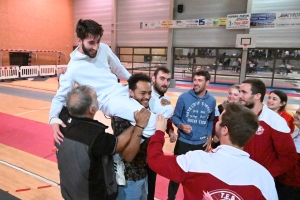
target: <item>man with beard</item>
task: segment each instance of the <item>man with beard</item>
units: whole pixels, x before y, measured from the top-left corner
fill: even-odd
[[[121,152],[121,157],[123,157],[125,167],[124,174],[125,172],[126,185],[118,185],[118,200],[131,199],[147,200],[147,185],[146,181],[147,173],[146,165],[147,167],[146,157],[147,153],[148,139],[144,138],[146,140],[142,142],[142,135],[133,133],[136,139],[134,143],[129,143],[125,150]],[[151,97],[151,79],[146,74],[140,73],[136,73],[128,79],[130,99],[131,97],[141,104],[144,108],[149,108],[149,101]],[[131,125],[128,120],[117,117],[112,117],[112,126],[115,137],[119,135]]]
[[[203,199],[207,200],[218,199],[227,199],[260,200],[264,199],[273,200],[278,200],[275,187],[274,180],[268,171],[261,165],[249,158],[249,154],[243,151],[243,147],[248,140],[254,135],[258,127],[258,120],[256,115],[249,109],[239,104],[234,103],[230,103],[225,106],[225,109],[220,116],[215,128],[217,137],[219,138],[221,145],[214,149],[212,154],[199,150],[189,152],[184,155],[175,156],[164,155],[162,150],[164,143],[164,132],[166,124],[166,120],[159,114],[156,125],[156,133],[151,137],[147,152],[147,158],[150,167],[159,174],[178,183],[183,183],[184,199]]]
[[[249,108],[258,116],[259,120],[259,127],[254,136],[247,143],[244,148],[245,151],[249,153],[251,158],[262,165],[270,172],[273,177],[276,177],[280,175],[294,167],[297,161],[297,156],[296,149],[290,134],[290,129],[287,124],[285,120],[279,115],[273,111],[263,104],[264,97],[266,92],[266,88],[264,82],[259,79],[247,79],[243,81],[240,87],[240,92],[239,96],[241,104]]]
[[[178,127],[178,138],[174,150],[174,155],[179,155],[187,153],[188,151],[199,150],[206,150],[210,149],[211,139],[214,121],[215,114],[216,100],[206,89],[210,81],[210,75],[208,71],[201,70],[195,72],[193,79],[194,83],[194,88],[180,95],[177,102],[172,119],[173,123]],[[179,186],[177,182],[170,181],[168,189],[168,200],[174,200]]]
[[[155,106],[152,104],[160,104],[163,106],[167,105],[171,105],[171,100],[169,96],[165,95],[169,87],[171,78],[170,71],[165,67],[159,66],[161,67],[157,67],[152,78],[153,85],[152,86],[152,93],[151,98],[149,104],[150,110],[155,113],[159,112],[160,111],[155,109],[160,109],[160,106],[153,107]],[[147,166],[148,174],[148,200],[153,200],[154,198],[155,191],[156,177],[156,173],[148,167]],[[166,132],[168,133],[170,138],[170,142],[173,143],[176,141],[176,134],[174,133],[174,129],[172,124],[172,120],[170,117],[167,122],[167,128]]]
[[[63,135],[59,129],[59,125],[66,126],[58,117],[59,114],[65,102],[65,98],[68,92],[73,88],[75,83],[79,85],[87,85],[92,87],[96,91],[99,104],[99,108],[106,116],[117,116],[129,120],[133,126],[135,123],[134,116],[131,114],[135,111],[140,110],[144,107],[135,100],[129,97],[128,87],[124,86],[120,83],[118,83],[116,75],[120,78],[127,80],[132,75],[121,65],[120,61],[107,45],[100,42],[103,32],[102,26],[93,20],[84,20],[80,19],[77,24],[76,31],[79,45],[71,54],[71,59],[68,65],[67,71],[59,77],[59,88],[52,101],[49,118],[55,141],[59,144],[63,139]],[[148,125],[143,130],[143,134],[145,137],[149,137],[155,132],[155,122],[156,116],[151,114]],[[173,109],[172,106],[164,106],[160,113],[164,114],[165,118],[170,118],[173,113]]]

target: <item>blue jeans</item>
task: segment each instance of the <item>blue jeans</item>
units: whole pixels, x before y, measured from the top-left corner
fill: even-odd
[[[131,181],[127,180],[125,186],[118,186],[118,195],[117,200],[146,200],[147,198],[147,178],[142,179],[137,181]]]

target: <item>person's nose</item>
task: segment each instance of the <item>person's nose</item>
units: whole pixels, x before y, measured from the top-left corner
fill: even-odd
[[[93,45],[92,49],[94,50],[98,50],[99,46],[99,43],[97,43]]]

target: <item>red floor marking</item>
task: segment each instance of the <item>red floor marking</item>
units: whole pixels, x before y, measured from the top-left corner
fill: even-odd
[[[31,190],[31,188],[24,188],[26,189],[21,189],[15,191],[18,192],[19,192]]]
[[[52,187],[51,185],[48,185],[44,186],[40,186],[36,189],[40,189]]]

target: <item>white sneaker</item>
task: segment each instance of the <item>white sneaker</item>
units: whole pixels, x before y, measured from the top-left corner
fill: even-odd
[[[124,176],[125,167],[124,163],[121,158],[119,154],[120,153],[116,153],[113,157],[114,163],[114,168],[116,175],[116,180],[118,185],[126,185],[125,174]]]

